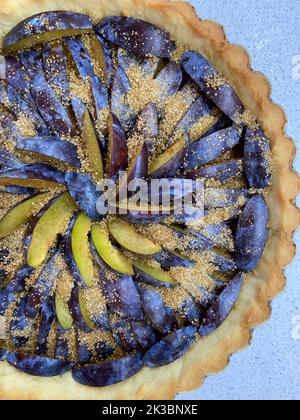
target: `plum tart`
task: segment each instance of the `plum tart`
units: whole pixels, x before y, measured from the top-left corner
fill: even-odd
[[[299,215],[292,202],[298,190],[298,178],[290,169],[295,147],[283,134],[285,119],[283,112],[269,101],[269,87],[263,76],[252,72],[245,51],[229,44],[219,26],[211,22],[201,22],[189,4],[176,1],[119,1],[62,2],[26,0],[21,8],[17,0],[6,1],[0,16],[0,31],[3,36],[0,93],[0,342],[0,398],[165,399],[200,385],[203,377],[224,367],[231,353],[249,342],[250,330],[268,317],[268,300],[282,289],[284,281],[282,270],[295,252],[290,236],[299,222]],[[175,182],[169,206],[165,207],[164,190],[159,190],[156,207],[150,206],[154,196],[149,193],[137,204],[125,205],[121,193],[137,180],[143,180],[147,187],[154,181]],[[187,182],[194,188],[200,181],[203,186],[203,208],[179,213],[176,206],[184,196],[180,187]],[[114,212],[103,201],[106,212],[99,211],[99,185],[104,179],[110,181],[106,197],[116,188]]]

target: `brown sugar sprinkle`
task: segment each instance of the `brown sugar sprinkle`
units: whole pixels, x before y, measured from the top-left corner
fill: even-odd
[[[16,122],[16,126],[20,135],[26,137],[33,137],[37,135],[36,129],[35,129],[34,125],[34,121],[29,118],[28,117],[25,113],[21,112]]]
[[[70,94],[71,98],[76,97],[80,98],[85,104],[87,104],[91,103],[92,99],[91,87],[88,78],[84,80],[83,80],[77,76],[75,71],[70,69],[69,74],[69,80]]]
[[[57,278],[56,290],[57,292],[65,302],[69,301],[71,297],[71,293],[74,286],[74,279],[71,273],[70,273],[62,256],[58,256],[58,263],[57,261],[58,267],[62,269],[61,270]]]
[[[218,90],[218,89],[226,84],[228,84],[228,82],[224,77],[217,73],[213,73],[213,74],[209,76],[206,78],[206,82],[207,86],[214,90]]]
[[[177,310],[182,306],[185,301],[191,298],[191,296],[188,292],[187,290],[180,286],[178,286],[174,288],[163,288],[160,293],[163,299],[167,306],[171,307],[173,310]]]
[[[192,142],[196,140],[203,135],[218,121],[219,117],[219,115],[207,115],[200,119],[197,123],[193,125],[189,131],[189,134]]]
[[[106,308],[106,302],[101,290],[98,286],[93,286],[93,287],[86,289],[84,289],[84,300],[88,313],[92,315],[93,318],[95,318],[102,314]]]
[[[134,134],[128,139],[127,143],[128,151],[128,161],[129,165],[136,157],[139,150],[142,146],[144,143],[144,138],[138,134]]]
[[[128,69],[127,74],[131,84],[131,88],[128,94],[128,103],[131,108],[138,113],[148,104],[152,102],[160,104],[161,92],[161,87],[157,80],[153,78],[152,74],[145,74],[138,65],[132,64]]]
[[[259,129],[259,125],[257,121],[255,116],[253,115],[249,109],[247,109],[242,113],[244,114],[237,113],[234,118],[234,120],[238,125],[243,124],[250,128],[250,129],[255,131],[255,130]]]
[[[20,267],[22,264],[24,259],[23,244],[25,234],[28,226],[24,225],[18,229],[10,235],[0,240],[0,248],[1,252],[0,265],[0,270],[2,269],[9,272],[9,276],[13,275]]]
[[[136,230],[147,238],[169,250],[174,250],[180,246],[180,241],[177,236],[172,229],[167,226],[159,224],[152,224],[148,225],[136,225]]]

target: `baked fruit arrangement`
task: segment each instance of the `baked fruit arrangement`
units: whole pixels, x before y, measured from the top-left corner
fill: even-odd
[[[129,16],[109,16],[96,23],[87,15],[64,11],[49,11],[29,18],[15,26],[4,38],[5,74],[0,86],[0,184],[1,188],[0,231],[0,297],[1,343],[0,358],[19,370],[33,376],[50,377],[71,372],[74,380],[89,387],[103,387],[125,381],[145,367],[155,368],[167,365],[182,357],[194,343],[202,340],[220,328],[234,309],[247,274],[254,271],[261,259],[268,239],[269,212],[266,200],[272,181],[272,160],[269,141],[256,119],[244,105],[235,90],[221,73],[200,53],[175,42],[167,32],[149,22]],[[119,171],[127,171],[129,179],[162,179],[203,180],[205,185],[204,214],[165,214],[162,209],[136,208],[126,214],[103,216],[97,212],[97,183],[104,178],[118,180]]]

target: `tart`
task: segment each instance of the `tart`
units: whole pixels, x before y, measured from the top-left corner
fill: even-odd
[[[283,269],[295,253],[291,235],[299,223],[299,214],[293,203],[299,188],[298,177],[290,169],[295,150],[292,142],[284,136],[285,117],[281,109],[270,102],[268,84],[264,77],[251,71],[247,54],[240,47],[230,46],[218,24],[199,21],[190,5],[176,1],[134,1],[46,2],[26,1],[26,7],[15,0],[4,2],[0,19],[5,70],[0,90],[1,198],[0,245],[1,399],[169,399],[177,392],[191,390],[200,385],[204,377],[225,367],[230,354],[249,343],[251,329],[269,316],[268,300],[281,290],[284,284]],[[189,180],[192,187],[200,180],[204,187],[204,214],[199,211],[176,213],[174,204],[183,194],[176,188],[172,190],[172,205],[163,206],[164,193],[159,194],[156,209],[149,205],[153,198],[147,194],[144,203],[125,205],[120,196],[137,178],[148,185],[153,180],[176,180],[180,185]],[[103,213],[99,209],[99,182],[106,178],[118,186],[115,207]]]

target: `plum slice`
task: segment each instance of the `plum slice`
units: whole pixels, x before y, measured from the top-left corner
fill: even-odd
[[[78,38],[71,37],[73,38],[65,38],[64,40],[67,46],[69,52],[75,65],[76,70],[79,76],[83,79],[87,77],[95,75],[91,57],[87,49],[81,40]]]
[[[206,137],[200,139],[192,143],[189,148],[187,154],[185,158],[185,169],[193,169],[205,165],[210,162],[214,160],[226,152],[230,150],[240,142],[241,138],[241,130],[237,127],[231,127],[227,129],[221,130]]]
[[[169,273],[159,268],[154,268],[142,261],[135,260],[133,263],[137,279],[142,282],[147,283],[154,286],[161,287],[172,287],[176,285],[175,281]]]
[[[26,308],[26,316],[33,319],[37,316],[40,311],[41,307],[48,299],[49,295],[53,294],[55,287],[56,281],[60,274],[61,270],[59,261],[60,255],[60,251],[57,251],[51,258],[45,266],[41,272],[36,282],[30,289],[28,293],[28,298]]]
[[[0,349],[0,361],[2,361],[6,360],[6,357],[8,353],[8,351],[4,349]]]
[[[33,272],[34,270],[33,268],[26,265],[19,270],[18,270],[14,277],[8,284],[5,289],[8,293],[17,293],[21,292],[25,290],[26,282],[26,281],[30,276]]]
[[[29,319],[26,315],[26,311],[28,296],[23,296],[17,304],[16,308],[14,310],[12,317],[10,321],[10,326],[11,340],[14,346],[18,348],[22,347],[27,344],[30,338],[31,332],[31,323]]]
[[[263,195],[255,195],[250,199],[245,207],[241,216],[240,216],[235,236],[235,258],[238,268],[246,272],[250,272],[254,270],[259,262],[263,254],[268,237],[268,223],[269,217],[267,205]]]
[[[120,220],[116,220],[109,224],[109,232],[118,243],[124,248],[128,250],[137,254],[148,255],[152,255],[158,253],[162,248],[141,234],[136,231],[134,227],[130,224]]]
[[[146,366],[151,368],[156,367],[167,365],[173,362],[184,355],[189,349],[195,340],[196,336],[197,328],[193,326],[189,326],[174,332],[165,337],[159,342],[154,345],[145,355],[143,360]]]
[[[175,43],[170,38],[168,34],[157,27],[145,21],[130,17],[111,16],[105,18],[95,26],[96,31],[108,41],[138,56],[145,56],[152,55],[161,58],[169,58],[172,52],[176,48]]]
[[[68,75],[67,62],[67,58],[63,46],[59,45],[55,46],[50,44],[46,44],[44,48],[43,53],[43,67],[46,79],[58,94],[59,99],[61,100],[63,104],[68,105],[68,99],[70,95],[70,91]]]
[[[110,178],[114,178],[118,175],[120,171],[125,171],[127,167],[128,159],[128,153],[126,137],[125,133],[117,117],[113,113],[110,118],[109,129],[108,156],[107,161],[107,176]]]
[[[130,107],[128,103],[127,98],[131,88],[131,83],[126,73],[123,68],[119,66],[116,71],[112,87],[111,96],[111,110],[112,114],[116,116],[124,130],[129,131],[134,127],[136,120],[136,112]]]
[[[51,359],[46,357],[36,356],[28,354],[22,353],[10,352],[7,356],[6,361],[11,365],[17,369],[25,373],[33,376],[44,377],[52,377],[65,374],[67,372],[75,365],[72,363],[60,360]]]
[[[225,183],[235,177],[242,175],[243,171],[243,162],[238,159],[232,159],[230,161],[213,165],[205,166],[187,173],[185,177],[192,179],[196,179],[200,178],[211,179]]]
[[[123,255],[120,251],[113,246],[109,238],[109,233],[105,226],[99,225],[92,225],[91,235],[93,243],[98,253],[104,262],[110,267],[114,270],[119,273],[130,275],[134,275],[134,272],[132,264],[128,258]]]
[[[160,86],[161,90],[161,101],[166,100],[170,96],[174,96],[179,90],[183,80],[183,76],[181,68],[177,63],[170,61],[159,73],[156,79]]]
[[[181,62],[184,69],[187,73],[199,86],[202,92],[220,109],[235,122],[239,123],[240,118],[245,110],[245,108],[237,94],[227,81],[223,77],[209,62],[206,58],[196,51],[188,51],[181,57]]]
[[[131,328],[138,346],[144,351],[149,349],[156,341],[156,337],[153,328],[149,325],[148,325],[146,321],[142,320],[144,321],[131,321]]]
[[[213,248],[214,244],[211,240],[200,233],[188,228],[184,228],[178,225],[171,225],[171,228],[178,237],[178,238],[182,240],[184,244],[184,248],[188,250],[194,250],[200,252],[202,252]]]
[[[40,67],[41,69],[42,61],[42,55],[41,51],[35,49],[32,49],[28,50],[24,50],[19,53],[19,59],[31,81],[34,77],[36,72]]]
[[[155,256],[155,260],[160,263],[161,266],[166,270],[171,268],[172,267],[180,267],[189,268],[195,266],[195,261],[192,260],[176,251],[163,250]]]
[[[185,135],[171,146],[164,152],[151,162],[149,169],[149,174],[152,178],[156,178],[173,177],[180,168],[182,164],[184,158],[187,152],[187,146],[189,142],[189,138]]]
[[[114,339],[116,342],[125,352],[130,353],[136,350],[138,346],[137,341],[136,341],[130,324],[129,321],[125,320],[126,319],[122,319],[112,324],[111,329],[112,327],[112,332]]]
[[[130,276],[109,273],[108,271],[102,268],[99,272],[100,274],[100,285],[103,291],[109,309],[124,318],[131,320],[139,320],[143,319],[142,306],[140,297],[135,284]]]
[[[5,289],[0,288],[0,316],[4,316],[9,306],[15,299],[15,293],[11,292],[10,292]]]
[[[114,69],[114,52],[113,47],[109,42],[105,41],[103,37],[97,34],[89,36],[91,40],[93,51],[93,56],[98,64],[99,63],[104,74],[106,81],[107,86],[110,87],[113,79]]]
[[[48,339],[52,326],[55,316],[53,307],[52,296],[42,305],[40,316],[37,339],[36,350],[37,355],[41,356],[46,354],[48,350]]]
[[[73,259],[76,266],[76,271],[78,270],[80,278],[80,284],[89,287],[91,287],[93,283],[95,275],[93,262],[91,256],[89,242],[89,235],[91,230],[92,222],[84,213],[80,213],[72,225],[70,232],[67,233],[68,237],[67,240],[69,240],[71,249],[64,249],[68,255],[70,251],[71,255],[66,257]]]
[[[4,149],[0,149],[0,168],[1,170],[14,169],[22,167],[23,164],[22,161],[11,153]]]
[[[107,109],[109,105],[108,91],[105,85],[97,75],[92,75],[89,79],[93,96],[93,99],[95,111],[95,121],[102,117],[101,112]]]
[[[25,224],[37,213],[39,209],[45,201],[47,194],[39,194],[23,200],[15,206],[10,209],[3,217],[0,221],[0,239],[1,239],[9,235],[15,231],[21,226]]]
[[[57,186],[57,184],[65,184],[64,174],[62,172],[42,164],[27,165],[25,164],[19,168],[7,170],[0,171],[0,185],[17,186],[26,187],[41,188],[45,188],[53,186]]]
[[[95,183],[90,176],[81,174],[80,173],[70,172],[65,175],[65,180],[70,194],[77,205],[87,216],[93,220],[99,220],[103,218],[103,216],[97,212],[97,202],[99,195],[97,191],[97,187]]]
[[[243,283],[243,277],[239,272],[230,282],[212,304],[205,315],[201,326],[198,333],[202,336],[206,336],[212,333],[220,327],[228,317],[236,303],[240,293]]]
[[[81,165],[77,152],[77,147],[73,144],[58,137],[52,136],[48,137],[19,138],[16,144],[16,150],[23,152],[29,152],[31,156],[37,158],[37,159],[52,160],[68,164],[76,167],[80,167]]]
[[[85,156],[88,163],[88,167],[95,176],[97,180],[103,179],[104,175],[103,161],[101,151],[94,127],[88,110],[87,109],[84,116],[83,129],[83,140],[84,144],[83,144]]]
[[[74,324],[83,331],[87,333],[93,331],[94,327],[91,322],[88,318],[87,316],[86,309],[83,305],[83,302],[82,293],[78,287],[79,286],[75,285],[72,290],[71,297],[71,299],[69,303],[70,311],[72,313],[73,321],[74,319]]]
[[[158,113],[156,105],[154,103],[150,103],[142,110],[138,116],[135,127],[134,128],[132,134],[133,137],[138,137],[143,138],[146,143],[148,151],[150,155],[154,152],[157,138],[159,133],[158,122]]]
[[[49,130],[54,135],[76,136],[76,130],[66,110],[60,101],[55,92],[47,82],[42,71],[38,71],[35,76],[31,84],[31,92],[37,107]]]
[[[72,327],[74,322],[70,311],[68,305],[57,291],[56,290],[55,297],[55,303],[54,301],[55,313],[59,324],[63,330],[70,330]]]
[[[233,258],[229,255],[223,254],[225,253],[215,251],[211,251],[211,263],[216,266],[216,267],[220,272],[225,273],[229,273],[235,271],[237,267],[234,258]]]
[[[25,245],[28,265],[35,268],[39,267],[43,263],[47,256],[51,247],[55,241],[58,234],[63,232],[66,222],[68,222],[76,210],[76,206],[70,195],[68,193],[64,193],[55,199],[43,209],[41,211],[36,217],[35,224],[33,221],[26,236]]]
[[[49,42],[58,39],[69,36],[74,36],[93,31],[93,25],[91,19],[87,16],[77,13],[66,11],[49,11],[51,12],[41,13],[28,18],[22,21],[9,32],[4,39],[3,44],[3,51],[6,55],[16,51],[30,48],[37,44]]]
[[[82,367],[74,368],[72,372],[74,380],[83,385],[94,387],[102,387],[115,384],[126,380],[141,370],[143,366],[142,356],[139,352],[138,354],[131,355],[119,360],[107,361],[100,364],[90,365]]]
[[[261,129],[253,131],[248,128],[246,129],[244,149],[245,172],[250,188],[262,189],[267,188],[269,184],[271,179],[271,175],[270,154],[271,154],[269,141],[267,139],[264,135]]]
[[[142,303],[143,309],[145,313],[151,321],[153,328],[159,332],[164,335],[168,334],[175,328],[176,324],[176,319],[174,311],[164,303],[164,302],[158,291],[139,285],[138,284],[138,288],[140,295]]]
[[[17,57],[11,56],[7,56],[5,59],[6,79],[9,84],[10,85],[26,99],[29,101],[32,101],[30,90],[30,82],[25,70],[20,61]]]

